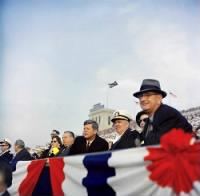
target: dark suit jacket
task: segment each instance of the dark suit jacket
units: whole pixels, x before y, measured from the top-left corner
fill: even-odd
[[[139,134],[138,132],[134,130],[134,131],[129,128],[129,130],[128,128],[118,141],[111,146],[111,150],[123,149],[128,148],[135,147],[138,145],[135,143],[139,143]]]
[[[161,105],[154,114],[152,125],[153,126],[153,130],[149,132],[147,136],[145,137],[146,132],[148,127],[149,122],[145,124],[144,130],[142,133],[142,137],[144,140],[144,145],[151,145],[158,144],[160,143],[160,139],[162,135],[169,131],[173,128],[180,128],[184,129],[185,132],[192,132],[192,127],[191,125],[180,112],[173,108],[167,105],[163,104],[161,104]]]
[[[2,196],[10,196],[10,193],[7,191],[5,192],[4,193]]]
[[[20,161],[24,161],[33,160],[33,158],[30,154],[26,149],[22,149],[21,151],[17,153],[13,160],[17,161],[16,162]]]
[[[86,149],[86,139],[82,136],[80,136],[76,137],[76,138],[72,146],[71,146],[69,155],[79,154],[88,153],[103,151],[109,150],[108,149],[108,142],[102,138],[97,135],[96,136],[95,140],[91,143],[91,144],[87,152]]]
[[[61,147],[61,151],[59,155],[60,156],[65,156],[69,155],[70,150],[71,146],[65,146],[63,145],[62,149]]]
[[[8,163],[12,160],[13,156],[13,154],[9,151],[6,152],[0,156],[0,160],[2,160]]]
[[[25,161],[32,160],[34,159],[28,151],[24,148],[25,149],[23,149],[15,155],[15,157],[10,161],[10,165],[13,171],[14,170],[16,169],[16,165],[18,161]]]

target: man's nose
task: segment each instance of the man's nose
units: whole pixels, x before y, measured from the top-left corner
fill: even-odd
[[[141,96],[139,99],[140,102],[143,102],[146,98],[146,96]]]

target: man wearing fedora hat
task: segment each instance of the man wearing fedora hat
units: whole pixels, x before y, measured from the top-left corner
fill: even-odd
[[[117,135],[111,147],[111,150],[125,149],[126,148],[136,147],[140,145],[139,132],[135,131],[137,130],[132,130],[130,127],[130,122],[132,119],[131,115],[126,111],[124,110],[119,110],[114,112],[111,120],[113,123],[113,127],[115,130]]]
[[[148,114],[149,118],[146,124],[142,133],[142,137],[144,140],[144,145],[150,145],[159,144],[161,136],[172,129],[173,128],[181,128],[186,132],[192,132],[192,127],[189,123],[181,113],[175,109],[167,105],[162,103],[162,99],[167,96],[167,93],[161,89],[159,81],[154,79],[144,79],[141,86],[139,91],[136,92],[132,95],[139,99],[140,105],[143,111],[144,111]]]

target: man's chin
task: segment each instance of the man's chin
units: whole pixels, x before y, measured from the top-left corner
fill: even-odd
[[[149,112],[150,114],[150,112],[149,108],[144,108],[146,107],[142,108],[144,112],[148,114]]]

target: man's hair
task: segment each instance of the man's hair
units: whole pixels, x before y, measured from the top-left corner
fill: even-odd
[[[12,170],[10,166],[6,163],[4,161],[0,161],[0,175],[3,175],[3,179],[5,184],[6,184],[7,188],[11,186],[12,184]]]
[[[71,131],[64,131],[64,133],[68,133],[72,136],[71,137],[75,138],[75,134]]]
[[[91,124],[93,129],[97,130],[97,132],[99,127],[97,122],[93,120],[86,120],[85,122],[84,120],[84,125],[86,125]]]
[[[21,148],[25,148],[25,144],[23,140],[19,139],[17,141],[16,139],[15,145],[17,145]]]

